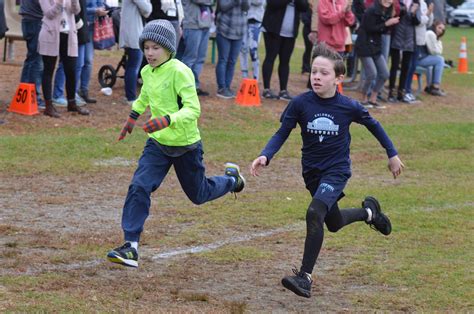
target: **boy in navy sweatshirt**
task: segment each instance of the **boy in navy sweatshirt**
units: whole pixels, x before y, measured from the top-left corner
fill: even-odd
[[[319,44],[314,50],[312,55],[311,84],[312,90],[302,94],[292,100],[282,114],[280,128],[269,141],[258,158],[253,161],[251,167],[251,175],[258,176],[261,168],[266,167],[284,143],[293,129],[299,124],[303,141],[302,154],[302,167],[305,184],[312,197],[306,216],[307,231],[301,268],[293,270],[295,276],[287,276],[282,279],[283,286],[298,295],[309,298],[311,296],[312,272],[323,242],[323,224],[325,223],[330,232],[336,232],[343,227],[356,221],[364,221],[374,229],[388,236],[392,230],[389,218],[382,211],[379,203],[374,197],[366,196],[361,208],[339,209],[337,202],[344,196],[343,190],[351,175],[350,145],[351,137],[349,131],[350,124],[354,122],[364,125],[374,136],[386,151],[388,158],[388,167],[394,178],[400,175],[404,167],[392,142],[378,121],[371,117],[368,111],[358,101],[337,93],[337,85],[343,81],[345,72],[344,61],[337,52],[329,48],[324,44]]]

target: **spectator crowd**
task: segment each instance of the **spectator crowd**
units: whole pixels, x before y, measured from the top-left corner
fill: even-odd
[[[97,102],[89,94],[94,55],[94,24],[110,15],[113,11],[120,10],[117,43],[126,55],[124,82],[124,103],[130,105],[137,99],[137,83],[141,68],[147,63],[139,44],[139,38],[146,23],[158,19],[168,20],[174,27],[176,34],[176,57],[190,68],[194,76],[197,95],[203,98],[211,94],[201,85],[200,76],[207,56],[209,39],[213,37],[217,46],[217,62],[215,68],[216,96],[225,99],[236,98],[236,92],[232,87],[236,64],[239,59],[241,77],[262,80],[262,98],[290,101],[293,97],[288,90],[290,63],[301,23],[305,46],[300,70],[304,74],[311,72],[311,53],[315,46],[323,42],[345,58],[350,76],[360,74],[360,102],[367,108],[384,109],[383,102],[415,104],[419,102],[412,89],[412,78],[422,67],[427,74],[427,84],[423,92],[436,96],[445,96],[441,83],[445,64],[441,39],[445,30],[445,18],[433,16],[440,10],[434,0],[126,0],[119,1],[100,0],[21,0],[19,13],[22,17],[22,29],[27,48],[27,54],[20,81],[36,84],[39,107],[50,117],[61,117],[57,107],[66,107],[68,112],[89,115],[84,105]],[[271,80],[276,59],[279,86],[271,88]],[[262,36],[266,53],[262,61],[259,57],[259,48]],[[358,60],[362,69],[354,68]]]

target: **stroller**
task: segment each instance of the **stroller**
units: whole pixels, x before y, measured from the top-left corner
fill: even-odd
[[[124,78],[124,75],[117,75],[122,68],[125,69],[127,60],[127,55],[125,52],[116,67],[109,64],[104,65],[99,69],[98,76],[98,80],[101,87],[107,87],[111,88],[115,85],[117,78]],[[121,8],[119,7],[109,8],[109,16],[112,18],[113,22],[114,33],[116,42],[117,44],[119,41],[119,32],[120,20]]]

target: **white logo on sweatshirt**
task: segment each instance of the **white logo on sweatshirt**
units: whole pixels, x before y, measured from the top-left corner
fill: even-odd
[[[319,141],[322,142],[325,135],[338,135],[339,125],[333,123],[334,116],[327,114],[317,114],[315,120],[308,122],[307,127],[307,132],[319,135]]]

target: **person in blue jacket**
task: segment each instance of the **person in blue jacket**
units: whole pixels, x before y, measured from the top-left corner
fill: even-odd
[[[325,223],[329,231],[334,232],[351,223],[358,221],[364,221],[374,229],[385,235],[391,234],[391,221],[382,211],[379,203],[373,196],[366,197],[360,208],[339,209],[338,202],[344,195],[343,190],[351,175],[350,145],[351,137],[349,130],[352,122],[364,125],[374,136],[386,151],[388,158],[388,167],[394,178],[400,175],[404,166],[398,155],[397,150],[379,122],[373,118],[359,102],[337,92],[337,85],[343,81],[345,72],[344,59],[335,51],[322,43],[315,47],[312,55],[311,84],[312,90],[295,97],[281,115],[281,126],[269,141],[259,156],[253,162],[250,169],[253,176],[258,176],[261,168],[266,167],[284,143],[297,124],[300,126],[302,139],[302,164],[303,176],[306,187],[313,197],[306,214],[306,222],[307,230],[302,263],[300,270],[294,269],[295,276],[287,276],[282,279],[283,286],[298,295],[309,298],[311,294],[312,279],[311,274],[322,246],[324,233],[323,224]]]

